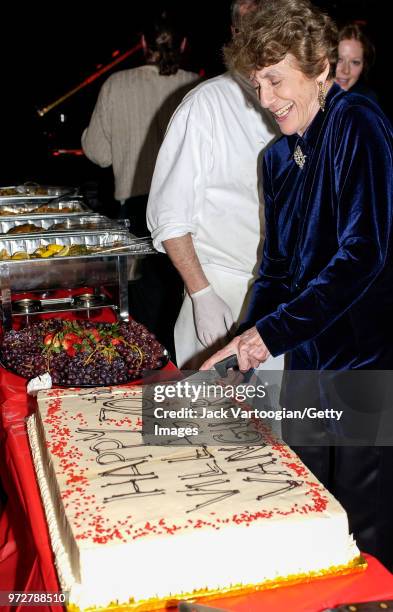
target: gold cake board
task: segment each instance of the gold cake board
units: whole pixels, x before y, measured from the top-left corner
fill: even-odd
[[[188,593],[161,598],[154,598],[147,600],[136,602],[131,601],[127,603],[121,604],[114,602],[104,607],[89,607],[82,610],[73,604],[68,604],[66,608],[68,612],[150,612],[174,608],[182,601],[200,602],[231,596],[242,596],[257,592],[261,592],[270,589],[287,586],[291,586],[316,580],[339,577],[364,571],[367,567],[367,561],[361,555],[347,565],[339,566],[333,566],[326,570],[302,574],[290,575],[286,577],[279,577],[273,580],[268,580],[256,585],[236,585],[216,590],[211,590],[203,589]]]

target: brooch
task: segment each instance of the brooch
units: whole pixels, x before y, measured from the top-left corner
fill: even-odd
[[[303,154],[303,153],[299,145],[295,149],[293,157],[296,164],[302,169],[305,163],[306,159],[307,156]]]

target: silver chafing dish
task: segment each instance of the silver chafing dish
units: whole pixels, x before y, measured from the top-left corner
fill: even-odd
[[[97,213],[90,213],[88,214],[76,214],[69,217],[65,215],[48,214],[31,218],[22,216],[0,217],[0,234],[18,235],[19,234],[29,234],[64,231],[71,232],[94,232],[103,230],[127,228],[129,223],[127,219],[121,220],[112,220],[104,216]],[[16,228],[26,229],[26,231],[20,231]],[[33,227],[28,228],[29,225]]]
[[[25,198],[17,199],[10,199],[0,202],[0,219],[16,217],[26,219],[36,215],[39,216],[49,214],[66,217],[78,215],[90,211],[81,196],[74,196],[56,200],[50,199],[43,200],[42,198],[26,200]]]
[[[38,200],[47,201],[56,198],[78,195],[79,189],[75,187],[59,186],[54,186],[40,185],[34,182],[27,182],[21,185],[5,186],[0,186],[0,204],[13,201],[29,200],[33,201]]]
[[[137,279],[139,265],[142,258],[156,253],[150,238],[135,238],[124,229],[89,232],[84,231],[72,233],[63,232],[47,234],[34,234],[27,236],[6,235],[0,236],[0,250],[3,254],[0,260],[0,276],[3,323],[8,329],[12,322],[12,294],[48,290],[78,288],[87,286],[93,288],[98,295],[104,285],[118,285],[118,308],[120,318],[125,319],[129,318],[128,299],[128,280]],[[88,248],[88,252],[78,255],[53,256],[41,258],[32,258],[33,253],[38,249],[47,250],[50,245],[60,245],[67,248],[76,245]],[[10,259],[14,254],[22,252],[32,257],[28,259]],[[71,300],[67,309],[81,308]],[[92,307],[88,302],[86,308]],[[57,308],[48,311],[57,311]]]

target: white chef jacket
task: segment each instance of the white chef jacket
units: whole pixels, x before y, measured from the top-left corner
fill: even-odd
[[[264,214],[258,193],[258,172],[261,167],[260,157],[264,149],[277,134],[275,128],[253,95],[245,90],[228,73],[202,83],[188,93],[172,117],[158,156],[152,181],[147,211],[147,221],[156,249],[163,251],[162,241],[191,233],[197,255],[212,286],[230,306],[235,320],[239,316],[249,286],[258,269],[258,252],[264,237]],[[186,298],[174,332],[178,363],[181,367],[201,346],[196,337],[191,306]],[[222,271],[225,294],[217,288],[213,279]],[[235,275],[242,279],[241,284],[231,282]]]
[[[151,186],[147,212],[148,225],[156,248],[163,251],[162,242],[168,239],[191,233],[196,251],[201,263],[209,263],[248,275],[255,268],[258,248],[264,233],[263,212],[260,207],[257,184],[258,174],[258,157],[275,136],[275,129],[256,100],[248,101],[242,89],[227,73],[201,84],[188,93],[172,117],[157,159]]]

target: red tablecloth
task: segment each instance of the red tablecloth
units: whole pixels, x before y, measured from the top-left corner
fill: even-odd
[[[39,591],[59,591],[59,587],[45,519],[30,453],[24,418],[34,409],[34,401],[29,399],[25,392],[24,380],[0,368],[0,469],[1,479],[9,499],[0,517],[0,590]],[[346,602],[393,598],[393,576],[375,559],[368,557],[369,568],[360,574],[320,580],[305,584],[277,589],[240,597],[224,598],[212,601],[210,605],[235,612],[285,612],[314,612]],[[39,611],[44,612],[61,609],[57,606],[40,606]],[[27,612],[28,607],[12,607],[9,612]],[[169,376],[178,370],[171,363],[166,368]],[[36,606],[31,612],[38,612]]]

